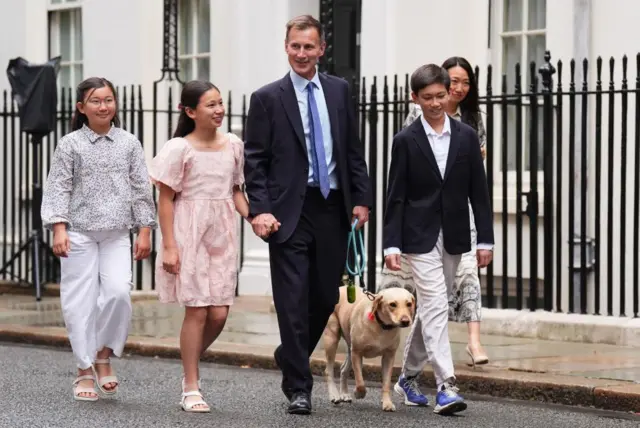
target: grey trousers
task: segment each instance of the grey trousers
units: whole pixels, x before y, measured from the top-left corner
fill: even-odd
[[[407,255],[407,260],[413,273],[417,298],[417,307],[415,319],[405,345],[403,363],[403,373],[407,376],[415,376],[421,373],[427,361],[432,363],[436,382],[439,386],[450,378],[454,377],[454,368],[448,332],[448,289],[453,286],[455,275],[461,256],[448,254],[444,248],[441,231],[438,240],[433,250],[425,254],[413,254]]]

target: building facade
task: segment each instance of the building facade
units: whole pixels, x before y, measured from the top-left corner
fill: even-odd
[[[352,8],[332,21],[334,59],[369,82],[375,76],[411,73],[418,66],[427,62],[440,63],[450,56],[463,56],[480,69],[481,94],[486,92],[487,67],[492,66],[491,86],[500,90],[503,73],[510,88],[514,85],[514,64],[543,63],[545,51],[551,51],[552,61],[562,60],[565,65],[561,84],[568,85],[568,62],[575,58],[578,63],[576,81],[582,81],[581,60],[613,57],[618,61],[626,54],[632,64],[640,48],[631,30],[640,22],[640,3],[634,0],[451,0],[445,2],[433,0],[179,0],[178,53],[181,80],[196,78],[209,79],[224,91],[232,90],[234,105],[239,105],[242,95],[284,75],[288,70],[284,47],[285,22],[293,16],[308,13],[318,16],[323,7]],[[152,83],[161,77],[163,29],[163,0],[0,0],[0,39],[5,41],[0,49],[0,65],[19,55],[36,63],[61,54],[60,86],[73,87],[84,78],[95,75],[107,77],[117,85],[141,85],[143,93],[150,94]],[[249,231],[244,238],[244,261],[239,283],[240,294],[270,294],[267,246]],[[497,242],[501,242],[501,192],[495,192]],[[502,266],[497,252],[494,274],[514,276],[512,266]],[[586,78],[590,88],[596,85],[596,75],[591,68]],[[529,67],[522,66],[522,82],[531,82]],[[496,169],[494,182],[504,186],[502,179],[506,176]],[[612,73],[616,82],[623,78],[619,65]],[[566,175],[566,186],[574,185],[579,178]],[[497,146],[492,154],[497,166],[500,161],[500,150]],[[8,81],[0,78],[0,90],[9,89]],[[566,156],[580,156],[579,146],[574,153],[565,152]],[[243,123],[237,121],[232,127],[239,132]],[[509,227],[514,227],[514,217],[509,217]],[[628,117],[637,117],[630,109]],[[639,262],[633,259],[630,269]],[[635,79],[633,72],[627,79]],[[145,96],[145,104],[152,98]],[[499,120],[493,125],[499,129]]]
[[[553,3],[553,14],[546,0],[450,0],[446,4],[432,0],[360,0],[360,33],[355,41],[360,45],[360,67],[362,76],[369,76],[410,72],[426,61],[441,61],[453,53],[465,57],[483,71],[489,63],[500,69],[518,61],[541,60],[546,48],[558,59],[593,58],[599,55],[618,57],[635,54],[639,47],[628,33],[640,16],[640,7],[632,0],[560,0]],[[107,76],[119,84],[147,84],[158,78],[162,60],[163,0],[116,0],[105,2],[98,0],[0,0],[0,35],[6,42],[0,51],[0,62],[6,64],[11,57],[20,56],[36,62],[61,54],[64,66],[59,78],[62,86],[74,85],[84,77],[95,75]],[[322,0],[179,0],[179,54],[184,78],[207,77],[220,86],[241,93],[249,93],[258,86],[282,75],[287,69],[283,48],[284,23],[293,16],[307,12],[319,16]],[[1,79],[0,89],[8,88],[7,80]]]

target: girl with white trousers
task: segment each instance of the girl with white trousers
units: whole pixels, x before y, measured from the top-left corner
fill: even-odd
[[[156,213],[142,145],[135,136],[120,128],[117,112],[116,92],[111,82],[102,78],[93,77],[80,82],[76,92],[76,107],[71,126],[73,131],[61,138],[54,153],[43,196],[41,214],[44,226],[54,232],[53,251],[61,260],[60,298],[63,316],[79,374],[73,383],[73,398],[79,401],[98,401],[96,387],[106,395],[115,395],[119,382],[112,369],[110,356],[121,356],[128,334],[132,311],[130,292],[132,284],[130,230],[138,234],[133,251],[136,260],[142,260],[150,254],[150,230],[156,227]]]

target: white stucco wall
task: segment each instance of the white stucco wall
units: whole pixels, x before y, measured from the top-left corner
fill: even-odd
[[[418,66],[427,62],[440,63],[451,55],[462,55],[481,69],[481,89],[484,93],[487,64],[494,64],[493,88],[499,88],[502,61],[498,31],[501,24],[501,1],[492,0],[491,22],[492,26],[491,49],[488,48],[489,0],[373,0],[362,0],[361,71],[369,86],[373,76],[411,73]],[[288,69],[284,48],[285,23],[291,17],[304,13],[319,14],[319,0],[211,0],[211,79],[224,92],[233,91],[233,112],[240,113],[242,94],[248,95],[256,88],[285,74]],[[160,78],[162,61],[162,2],[158,0],[82,0],[84,74],[106,76],[118,85],[142,84],[145,108],[150,108],[152,82]],[[640,3],[634,0],[590,0],[589,34],[580,34],[574,17],[582,0],[547,0],[547,48],[551,51],[554,64],[559,58],[564,61],[563,86],[568,87],[568,62],[578,50],[577,41],[586,48],[590,61],[603,54],[605,61],[604,86],[608,86],[608,58],[616,57],[615,81],[618,86],[621,78],[620,61],[622,54],[629,54],[629,85],[635,85],[635,55],[640,49],[633,31],[640,21]],[[0,0],[0,68],[5,69],[10,58],[21,56],[35,62],[47,60],[48,47],[48,0]],[[245,263],[240,284],[241,293],[270,294],[266,245],[247,229],[245,244]],[[514,215],[509,218],[509,248],[513,248],[515,237]],[[501,248],[497,248],[494,273],[502,273]],[[620,108],[617,104],[615,141],[620,141]],[[594,112],[590,106],[590,151],[593,146]],[[633,155],[633,124],[629,123],[629,160]],[[496,215],[496,241],[501,244],[501,217]],[[590,67],[589,78],[590,89],[595,86],[595,68]],[[542,276],[542,234],[540,230],[539,273]],[[166,136],[165,124],[159,123],[159,141]],[[9,88],[7,77],[0,77],[0,90]],[[165,86],[160,86],[161,107],[165,105]],[[491,153],[498,172],[500,152]],[[630,96],[629,117],[634,117],[633,100]],[[145,139],[151,137],[150,123],[146,124]],[[514,276],[516,267],[511,262],[507,273]],[[595,212],[592,194],[589,198],[590,213]],[[632,192],[627,191],[627,206],[631,207]],[[574,155],[565,148],[562,156],[567,159]],[[619,206],[620,190],[616,188],[614,198]],[[634,263],[628,261],[627,268],[629,279]],[[627,232],[632,231],[632,220],[629,214]],[[594,162],[591,154],[588,167],[593,172]],[[501,199],[496,195],[495,206],[501,207]],[[238,128],[242,125],[237,118],[233,127]],[[590,173],[590,188],[596,183]],[[633,184],[628,177],[627,187],[632,190]],[[603,120],[605,142],[607,121]],[[528,257],[525,261],[525,275],[528,271]],[[564,177],[565,186],[569,186],[569,177]],[[495,129],[498,134],[500,125],[497,120]],[[569,128],[565,126],[565,143]],[[615,163],[622,161],[616,153]],[[153,156],[147,145],[147,156]],[[177,104],[176,92],[172,103]],[[620,275],[614,267],[616,278]],[[627,176],[632,177],[631,167]]]

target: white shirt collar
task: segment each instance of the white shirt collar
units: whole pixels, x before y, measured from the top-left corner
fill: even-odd
[[[428,136],[433,136],[437,137],[445,135],[450,135],[451,133],[450,121],[449,116],[445,113],[445,121],[442,132],[440,134],[436,132],[426,120],[422,114],[420,117],[421,121],[427,135]]]
[[[296,73],[291,68],[290,73],[290,77],[292,81],[294,87],[298,92],[304,93],[309,82],[313,82],[317,88],[321,88],[321,84],[319,78],[319,73],[317,70],[313,77],[310,81],[305,78]]]

